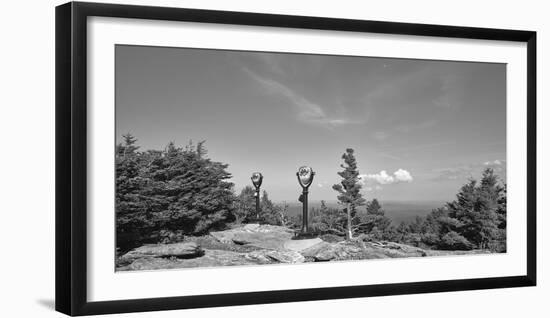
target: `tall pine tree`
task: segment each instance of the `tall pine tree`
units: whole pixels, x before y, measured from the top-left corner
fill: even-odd
[[[150,181],[143,171],[143,158],[136,145],[137,140],[132,134],[125,134],[123,137],[123,142],[117,145],[116,149],[115,166],[115,182],[116,186],[115,201],[116,224],[117,234],[116,238],[118,246],[124,249],[138,243],[136,239],[145,234],[154,224],[151,213],[150,208],[151,203],[149,198],[143,191],[148,185]]]
[[[339,193],[337,197],[339,202],[344,205],[347,216],[347,238],[350,239],[353,237],[354,227],[360,221],[357,217],[356,208],[365,204],[365,200],[360,192],[362,187],[359,178],[359,173],[356,160],[353,149],[347,148],[345,153],[341,156],[345,163],[341,164],[342,171],[337,173],[343,179],[339,184],[335,184],[332,188]]]

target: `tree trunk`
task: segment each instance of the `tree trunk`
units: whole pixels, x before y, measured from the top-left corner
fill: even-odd
[[[348,240],[351,240],[353,235],[352,232],[352,224],[351,215],[350,204],[347,204],[347,232]]]

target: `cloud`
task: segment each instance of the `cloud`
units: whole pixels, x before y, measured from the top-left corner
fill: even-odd
[[[316,185],[320,188],[322,188],[326,186],[329,186],[329,183],[327,181],[323,181],[319,183]]]
[[[382,190],[384,188],[380,187],[382,186],[377,185],[373,186],[366,187],[363,189],[367,192]]]
[[[323,108],[319,104],[312,102],[289,87],[280,82],[273,79],[261,76],[248,68],[244,67],[243,70],[253,79],[263,87],[264,87],[269,94],[277,95],[282,97],[288,101],[293,107],[296,112],[297,120],[311,124],[317,124],[330,127],[334,127],[351,124],[358,124],[363,122],[343,117],[335,117],[327,115]]]
[[[365,185],[370,184],[368,185],[373,185],[377,186],[382,185],[386,185],[400,183],[408,183],[413,181],[412,175],[406,170],[402,169],[398,169],[392,174],[388,174],[385,169],[375,174],[368,174],[360,175],[361,182]]]
[[[268,68],[271,72],[282,75],[286,74],[278,59],[277,55],[273,54],[267,54],[263,53],[265,54],[251,54],[250,56],[256,57],[260,59]]]
[[[410,173],[407,171],[403,169],[398,169],[398,170],[394,172],[394,176],[397,181],[400,182],[412,182],[413,180],[413,179]]]
[[[432,179],[438,181],[453,180],[466,180],[471,178],[478,179],[481,175],[482,171],[487,168],[492,168],[495,173],[505,180],[506,176],[506,160],[498,159],[490,161],[486,161],[482,163],[475,163],[462,165],[458,165],[453,167],[442,168],[433,170],[435,175]]]
[[[503,162],[502,161],[497,159],[498,160],[490,161],[486,161],[484,164],[484,165],[489,166],[494,165],[499,166],[503,164]]]

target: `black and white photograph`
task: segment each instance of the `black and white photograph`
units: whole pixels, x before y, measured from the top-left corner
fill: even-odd
[[[0,317],[58,318],[62,317],[255,318],[331,318],[347,316],[426,318],[548,317],[550,245],[550,181],[550,89],[550,25],[545,1],[463,0],[455,4],[432,0],[357,1],[149,0],[7,1],[3,7],[2,96],[0,135],[2,139],[2,264]]]
[[[292,53],[129,45],[117,44],[115,48],[115,188],[116,260],[114,265],[117,272],[227,266],[262,266],[319,262],[391,262],[396,258],[421,257],[468,257],[473,254],[507,253],[507,135],[506,64],[480,62]]]

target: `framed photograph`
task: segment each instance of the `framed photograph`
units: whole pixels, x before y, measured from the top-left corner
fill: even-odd
[[[85,315],[467,290],[536,285],[536,32],[526,31],[157,7],[72,2],[56,7],[56,310],[71,315]]]

